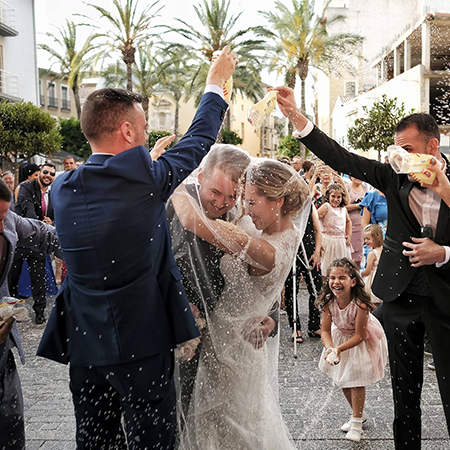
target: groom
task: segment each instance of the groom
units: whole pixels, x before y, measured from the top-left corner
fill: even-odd
[[[56,226],[69,272],[58,296],[37,354],[64,363],[70,362],[70,387],[73,397],[77,427],[77,449],[113,448],[123,414],[129,449],[173,449],[176,427],[173,350],[177,344],[199,336],[180,281],[180,275],[173,257],[164,204],[176,187],[200,162],[216,139],[228,106],[223,97],[223,83],[234,73],[236,58],[227,45],[209,71],[205,92],[191,126],[179,143],[152,162],[148,150],[144,146],[147,139],[145,115],[137,94],[119,89],[103,89],[91,93],[83,106],[81,125],[94,153],[81,168],[59,175],[52,188]]]
[[[172,238],[172,244],[174,256],[183,278],[182,282],[189,301],[198,311],[199,315],[204,318],[213,311],[224,287],[224,281],[220,269],[220,261],[223,255],[222,251],[183,228],[175,212],[171,202],[169,202],[167,212]],[[238,183],[243,176],[250,162],[248,154],[237,147],[220,143],[212,148],[199,171],[198,178],[198,184],[186,184],[187,192],[200,204],[207,218],[214,220],[219,219],[227,221],[232,221],[236,218],[234,213],[238,192]],[[180,360],[180,381],[182,408],[183,415],[187,413],[196,378],[201,346],[201,340],[193,358],[188,361]],[[255,347],[261,347],[269,335],[276,332],[278,312],[278,304],[276,304],[268,316],[263,319],[253,334],[247,337]]]

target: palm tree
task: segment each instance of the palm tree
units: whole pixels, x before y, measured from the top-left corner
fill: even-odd
[[[156,0],[155,2],[147,6],[138,16],[137,9],[140,0],[127,0],[124,6],[121,0],[113,0],[112,2],[116,9],[117,15],[106,9],[93,4],[88,4],[101,13],[101,16],[106,18],[112,26],[112,30],[102,35],[110,39],[106,44],[109,50],[120,50],[122,57],[127,69],[127,89],[132,91],[133,85],[132,79],[133,65],[135,62],[135,55],[137,47],[146,39],[155,35],[149,32],[152,20],[156,17],[163,7],[158,8],[153,13],[152,11],[157,5],[160,0]]]
[[[234,87],[254,101],[263,94],[263,88],[260,77],[261,65],[255,53],[259,50],[264,50],[266,42],[262,39],[252,39],[251,34],[256,33],[263,34],[263,29],[259,27],[252,27],[236,30],[236,24],[242,13],[230,13],[230,0],[203,0],[203,2],[193,6],[201,24],[189,24],[180,19],[175,19],[181,24],[181,28],[171,28],[171,30],[179,34],[192,43],[183,47],[192,55],[190,63],[193,69],[193,78],[187,93],[188,98],[195,94],[196,104],[200,101],[211,60],[214,52],[221,49],[228,44],[238,54],[239,64],[233,77]]]
[[[345,16],[337,15],[330,19],[324,19],[325,11],[332,0],[326,0],[323,6],[323,13],[319,16],[314,13],[315,0],[292,0],[292,10],[282,2],[278,0],[275,3],[276,13],[259,11],[266,18],[274,31],[271,36],[277,41],[272,53],[271,67],[280,69],[285,73],[285,77],[290,81],[290,87],[294,88],[297,74],[301,81],[301,109],[304,114],[306,108],[305,99],[305,81],[309,72],[310,65],[329,74],[338,69],[344,69],[352,71],[353,67],[350,61],[346,56],[353,54],[356,47],[361,43],[363,38],[355,34],[349,33],[341,33],[330,36],[327,29],[330,25],[345,20]]]
[[[88,71],[95,57],[91,52],[99,47],[92,42],[100,35],[96,34],[92,34],[88,37],[80,50],[77,50],[77,28],[79,24],[66,20],[66,27],[59,28],[59,37],[51,33],[46,33],[47,36],[52,38],[54,42],[60,46],[61,51],[56,50],[52,47],[45,44],[40,44],[39,47],[49,53],[59,63],[61,76],[68,76],[68,84],[72,91],[74,96],[77,114],[77,118],[80,119],[81,113],[81,107],[79,93],[79,87],[83,78]]]

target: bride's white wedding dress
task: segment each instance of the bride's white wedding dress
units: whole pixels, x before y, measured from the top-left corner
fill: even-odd
[[[259,316],[266,316],[273,304],[281,299],[281,293],[300,241],[300,232],[296,229],[289,229],[279,233],[261,235],[275,248],[275,266],[269,274],[257,277],[248,275],[248,264],[227,253],[221,260],[221,269],[225,282],[224,290],[214,310],[208,317],[208,332],[203,335],[199,366],[194,391],[180,442],[180,450],[291,450],[295,448],[281,415],[276,393],[269,378],[266,344],[260,349],[256,349],[242,336],[247,323]]]

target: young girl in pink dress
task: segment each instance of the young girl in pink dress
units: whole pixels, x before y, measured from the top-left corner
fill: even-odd
[[[352,409],[352,415],[349,421],[342,426],[341,430],[347,432],[345,439],[359,442],[362,434],[362,424],[367,418],[363,411],[365,400],[365,387],[378,381],[383,378],[388,353],[386,337],[380,323],[371,313],[374,308],[370,296],[365,289],[356,264],[348,258],[342,258],[332,262],[328,269],[327,276],[327,282],[317,302],[317,306],[322,310],[322,330],[321,337],[324,348],[319,364],[319,369],[330,376],[336,385],[342,388],[344,394]]]
[[[345,188],[341,185],[337,183],[331,183],[328,187],[325,194],[328,202],[322,205],[318,210],[318,215],[322,225],[323,240],[322,241],[323,253],[321,266],[322,268],[322,276],[325,277],[327,272],[328,266],[336,259],[346,257],[351,259],[352,249],[351,243],[352,235],[352,224],[347,211],[345,207],[347,203],[347,194]]]

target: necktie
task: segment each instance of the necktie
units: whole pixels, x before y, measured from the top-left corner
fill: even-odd
[[[43,216],[47,215],[46,214],[46,210],[47,208],[45,198],[45,194],[43,191],[41,194],[41,207]]]

